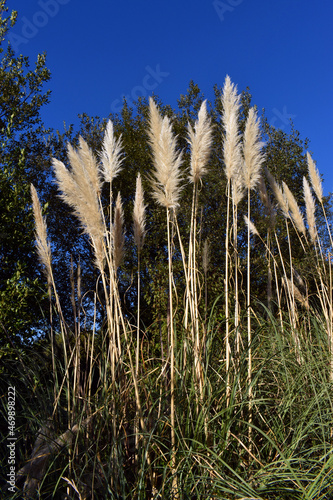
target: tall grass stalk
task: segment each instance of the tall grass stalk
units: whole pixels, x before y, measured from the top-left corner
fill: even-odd
[[[207,170],[207,163],[210,152],[210,148],[212,139],[212,131],[206,108],[206,102],[204,101],[199,109],[198,119],[193,128],[188,123],[188,139],[191,149],[191,159],[189,180],[193,185],[193,190],[189,246],[188,269],[188,273],[190,285],[190,298],[187,294],[187,301],[190,299],[192,303],[190,308],[191,314],[192,341],[194,346],[194,368],[200,400],[202,401],[203,395],[203,378],[201,352],[202,352],[204,339],[200,339],[199,314],[198,293],[197,289],[198,285],[196,256],[197,252],[197,220],[198,198],[198,186]]]
[[[223,153],[227,183],[226,193],[227,201],[227,215],[225,235],[225,310],[226,324],[225,347],[226,356],[227,396],[227,402],[229,401],[230,393],[230,386],[229,382],[230,374],[231,355],[229,326],[229,274],[230,262],[229,239],[230,210],[231,190],[231,185],[232,179],[238,175],[241,165],[241,147],[240,142],[241,138],[238,129],[238,117],[240,105],[240,97],[237,93],[237,87],[231,81],[229,76],[227,76],[224,84],[222,98],[222,122],[224,130]]]
[[[251,199],[250,195],[251,191],[257,187],[260,177],[260,171],[264,158],[263,154],[261,150],[263,144],[260,140],[260,133],[259,122],[254,108],[250,108],[245,127],[243,142],[243,157],[244,155],[243,172],[244,186],[247,191],[248,220],[250,221],[251,213]],[[251,287],[250,264],[250,229],[248,225],[247,238],[247,301],[246,305],[247,309],[247,337],[248,359],[248,375],[249,397],[249,449],[252,450],[251,435],[252,413],[252,344],[251,321]]]
[[[64,357],[64,363],[66,371],[62,384],[66,381],[67,385],[67,393],[69,394],[70,390],[69,383],[69,371],[68,373],[69,364],[66,341],[68,336],[63,316],[59,298],[56,287],[52,267],[51,248],[47,236],[47,227],[46,222],[43,217],[39,199],[35,187],[31,184],[31,192],[36,232],[36,243],[37,253],[40,260],[45,271],[49,287],[52,286],[56,302],[56,306],[58,314],[60,317],[60,325],[62,342]],[[69,428],[71,424],[71,412],[70,397],[67,400],[68,424]],[[54,353],[53,334],[51,338],[52,348],[52,365],[55,366]],[[56,410],[59,398],[59,395],[54,398],[54,405],[53,414]],[[56,375],[54,373],[54,379],[56,379]],[[51,298],[51,294],[49,294],[50,300]]]
[[[136,379],[138,380],[139,372],[140,335],[140,311],[141,281],[140,277],[141,251],[144,243],[145,233],[145,213],[144,196],[140,174],[138,174],[136,181],[136,188],[133,211],[133,232],[134,240],[137,250],[137,264],[138,268],[137,273],[137,314],[136,337],[136,349],[135,372]],[[138,426],[139,408],[137,408],[137,412],[135,426],[135,444],[137,450],[139,441],[139,430]],[[136,455],[136,460],[139,458]]]
[[[313,189],[320,203],[324,216],[327,230],[329,235],[331,247],[333,248],[333,243],[330,225],[328,222],[327,217],[326,211],[323,202],[323,195],[322,182],[317,168],[315,163],[312,158],[309,152],[307,152],[307,157],[308,171],[311,182]]]
[[[176,499],[179,496],[176,473],[176,444],[175,421],[175,341],[174,329],[173,298],[172,290],[173,286],[171,237],[170,224],[170,211],[173,211],[177,208],[181,190],[180,185],[181,176],[180,167],[182,159],[176,148],[176,140],[173,135],[171,124],[167,116],[162,119],[159,114],[154,101],[150,98],[150,139],[153,155],[153,159],[155,168],[154,175],[151,180],[153,189],[153,194],[157,202],[166,208],[167,226],[168,263],[169,303],[169,334],[170,348],[169,352],[170,360],[170,409],[171,441],[172,455],[171,459],[173,482],[173,495]]]
[[[234,323],[236,338],[236,363],[238,366],[240,356],[242,340],[240,326],[240,313],[239,290],[239,266],[238,243],[238,205],[244,195],[244,190],[241,173],[239,170],[232,180],[232,196],[233,218],[233,241],[234,263],[234,290],[235,300]]]
[[[143,188],[140,174],[138,174],[136,182],[136,188],[133,212],[133,228],[134,240],[137,250],[137,261],[138,265],[137,278],[137,327],[136,350],[136,374],[138,377],[139,363],[140,334],[140,299],[141,291],[140,286],[141,282],[140,275],[141,251],[144,245],[145,231],[145,209]]]

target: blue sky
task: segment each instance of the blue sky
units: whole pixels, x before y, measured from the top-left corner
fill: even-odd
[[[259,109],[265,108],[269,122],[288,131],[288,122],[291,117],[302,138],[310,138],[310,148],[319,170],[324,176],[324,192],[333,192],[333,156],[331,150],[333,139],[333,4],[331,0],[323,0],[319,2],[300,0],[174,0],[162,1],[68,0],[7,0],[8,8],[18,10],[18,22],[12,30],[12,41],[18,52],[30,57],[31,62],[35,61],[38,53],[47,52],[47,65],[53,76],[48,88],[52,90],[51,102],[45,109],[42,116],[46,125],[63,131],[63,122],[77,124],[77,114],[84,112],[93,116],[107,117],[110,112],[119,110],[122,96],[159,95],[164,103],[176,107],[178,97],[186,92],[190,79],[194,80],[208,99],[213,99],[213,84],[223,85],[225,76],[229,75],[240,91],[248,86]]]

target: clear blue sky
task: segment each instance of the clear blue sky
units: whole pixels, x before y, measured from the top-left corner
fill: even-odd
[[[302,137],[311,139],[310,148],[319,170],[324,176],[324,192],[333,192],[333,98],[333,0],[312,1],[300,0],[170,0],[166,1],[62,0],[7,0],[8,7],[19,11],[18,21],[12,32],[17,50],[30,58],[33,63],[38,53],[47,52],[47,65],[53,75],[49,87],[52,91],[51,102],[42,113],[46,126],[63,130],[63,122],[76,124],[78,113],[107,117],[111,111],[117,111],[123,95],[136,96],[153,92],[161,97],[162,101],[175,107],[180,94],[186,93],[190,79],[194,80],[208,99],[213,97],[213,84],[223,85],[227,73],[240,91],[248,86],[259,109],[265,108],[269,122],[288,131],[288,117],[292,118]]]

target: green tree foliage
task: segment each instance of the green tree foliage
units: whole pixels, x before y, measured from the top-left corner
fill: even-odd
[[[39,55],[34,70],[30,70],[28,58],[21,55],[16,58],[10,44],[6,45],[6,35],[16,20],[16,11],[7,18],[5,1],[0,1],[0,51],[1,55],[0,76],[0,187],[1,194],[0,203],[0,316],[1,326],[0,345],[16,346],[32,338],[38,331],[41,317],[41,302],[45,294],[44,280],[41,276],[34,249],[34,231],[33,220],[30,208],[30,181],[42,186],[45,181],[45,171],[44,166],[47,149],[43,143],[43,130],[39,113],[41,106],[48,102],[50,92],[42,93],[42,86],[50,79],[50,74],[45,65],[45,55]]]

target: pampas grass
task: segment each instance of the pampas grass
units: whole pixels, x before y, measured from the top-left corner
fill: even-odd
[[[68,147],[68,156],[71,166],[71,170],[68,170],[62,162],[56,159],[52,160],[53,167],[59,188],[61,192],[61,198],[74,209],[74,212],[80,221],[86,233],[90,236],[95,255],[97,267],[102,271],[104,267],[104,252],[103,248],[104,234],[104,228],[98,195],[101,189],[101,185],[97,163],[91,155],[87,155],[87,148],[83,140],[79,140],[81,146],[79,151],[75,151],[70,144]],[[87,166],[85,162],[87,158]]]
[[[155,102],[150,98],[150,127],[149,131],[150,143],[153,154],[153,159],[155,170],[151,180],[153,190],[152,193],[158,203],[168,209],[174,209],[178,207],[181,191],[181,182],[182,176],[180,168],[182,161],[182,155],[177,150],[176,139],[173,134],[171,124],[169,119],[166,115],[163,119],[159,116]]]
[[[33,205],[33,210],[36,232],[36,245],[37,253],[42,264],[45,268],[48,284],[48,289],[50,304],[50,334],[54,391],[53,414],[54,415],[58,406],[59,400],[63,386],[66,382],[68,396],[70,393],[69,366],[69,355],[67,346],[68,332],[64,320],[61,306],[58,294],[56,288],[52,269],[51,248],[47,238],[47,229],[46,222],[43,217],[39,200],[36,190],[32,184],[30,185]],[[54,344],[54,336],[52,316],[52,293],[51,288],[55,296],[57,312],[60,318],[60,327],[63,351],[64,358],[65,372],[58,395],[56,394],[57,378]],[[72,409],[70,397],[67,397],[68,427],[72,422]]]
[[[50,339],[51,345],[52,367],[54,386],[54,398],[56,398],[56,378],[57,378],[55,366],[54,339],[54,334],[52,322],[52,286],[55,290],[52,268],[52,264],[51,247],[47,237],[47,226],[46,221],[42,215],[42,212],[37,192],[32,183],[30,189],[31,193],[33,214],[34,216],[36,240],[36,246],[37,254],[43,267],[47,279],[48,287],[48,292],[50,304]],[[65,352],[65,357],[66,355],[66,349]]]
[[[307,152],[307,158],[308,170],[312,186],[315,193],[320,203],[322,204],[323,198],[323,192],[321,179],[319,173],[315,164],[309,152]]]
[[[137,336],[136,343],[137,341],[136,354],[136,373],[138,376],[139,362],[139,344],[140,338],[139,334],[140,330],[140,299],[141,291],[140,284],[141,282],[140,277],[141,251],[143,247],[146,229],[145,231],[146,208],[144,201],[144,195],[141,178],[139,173],[136,180],[136,188],[133,211],[133,226],[134,240],[137,248],[138,260],[137,283]]]
[[[133,212],[133,226],[134,240],[139,252],[142,248],[144,243],[145,233],[145,220],[146,216],[145,213],[146,207],[144,203],[144,195],[142,185],[141,176],[139,173],[136,180],[136,187],[134,203]]]
[[[245,189],[247,190],[247,199],[248,213],[247,218],[250,223],[251,211],[251,191],[257,187],[260,177],[260,172],[264,159],[262,149],[263,143],[259,140],[261,136],[259,122],[256,112],[254,108],[250,108],[245,127],[242,149],[244,160],[242,164],[242,175]],[[246,305],[247,309],[247,337],[248,359],[248,374],[249,396],[249,424],[252,424],[252,343],[251,320],[251,297],[250,242],[250,226],[248,226],[247,249],[247,301]],[[251,425],[249,425],[249,450],[251,453],[252,447],[252,438]]]
[[[109,120],[105,131],[102,150],[100,154],[101,165],[100,169],[104,178],[105,182],[109,182],[111,184],[116,176],[117,176],[121,169],[121,165],[123,160],[122,155],[122,141],[120,136],[117,140],[115,137],[113,124],[111,120]]]
[[[237,86],[232,83],[230,77],[227,76],[224,84],[222,97],[221,98],[223,111],[222,116],[222,122],[225,136],[223,143],[223,153],[225,165],[225,172],[228,182],[237,174],[241,165],[241,137],[238,128],[238,118],[240,106],[240,97],[237,93]]]
[[[306,234],[306,229],[304,223],[302,214],[295,198],[285,182],[282,183],[283,187],[283,192],[288,205],[288,209],[290,210],[292,219],[298,231],[305,236]]]
[[[187,126],[188,151],[182,152],[168,116],[162,116],[152,98],[149,103],[149,140],[152,162],[146,178],[151,181],[152,197],[166,212],[166,246],[160,250],[169,259],[160,293],[163,298],[159,311],[159,335],[168,337],[168,353],[160,355],[152,325],[145,325],[141,317],[141,292],[151,295],[156,286],[151,275],[146,282],[146,289],[141,291],[142,270],[146,275],[154,264],[149,248],[142,249],[154,235],[150,217],[156,206],[146,207],[141,178],[138,174],[133,204],[133,238],[127,238],[125,261],[124,216],[120,194],[114,197],[113,182],[121,168],[123,156],[121,138],[117,139],[112,122],[107,123],[98,158],[81,137],[77,149],[68,145],[68,166],[54,158],[53,167],[61,198],[73,209],[83,230],[89,235],[98,274],[96,292],[81,290],[80,266],[71,268],[72,303],[74,312],[73,333],[65,323],[52,274],[51,247],[36,190],[30,187],[36,227],[36,248],[52,290],[58,316],[51,346],[54,377],[44,385],[38,373],[43,369],[37,362],[29,388],[33,397],[45,391],[45,401],[35,413],[27,406],[23,414],[32,414],[31,423],[50,406],[55,429],[43,438],[46,445],[60,442],[63,436],[75,434],[75,439],[62,441],[69,451],[64,461],[62,445],[42,483],[36,480],[33,495],[65,495],[64,480],[81,498],[134,498],[151,500],[159,498],[241,498],[318,500],[332,495],[332,401],[333,359],[331,258],[324,258],[315,216],[316,205],[308,180],[304,180],[306,225],[298,201],[284,181],[280,186],[268,172],[267,177],[282,214],[276,210],[260,173],[265,159],[256,110],[250,108],[242,137],[238,129],[240,99],[235,85],[226,76],[222,98],[222,143],[219,155],[223,160],[226,192],[221,194],[221,205],[225,204],[226,218],[220,220],[225,236],[225,271],[217,261],[213,235],[200,237],[206,230],[198,216],[199,191],[206,189],[213,135],[206,102],[202,103],[196,120]],[[131,307],[137,307],[136,319],[121,305],[119,287],[131,254],[137,261],[137,286],[131,284]],[[263,249],[260,264],[267,269],[268,307],[256,302],[257,291],[251,246],[258,241]],[[296,272],[294,241],[289,221],[294,225],[310,270]],[[321,207],[324,202],[317,170],[308,154],[309,179]],[[193,190],[191,213],[182,210],[182,179],[187,176]],[[95,310],[92,329],[86,327],[81,297],[91,295],[90,308]],[[251,207],[259,194],[266,217],[256,220]],[[36,459],[20,469],[22,474],[38,474]],[[100,304],[105,320],[99,324],[96,313],[100,287],[104,293]],[[23,374],[17,379],[22,395],[27,381]],[[102,197],[104,182],[109,183],[109,200]],[[247,227],[238,234],[238,221],[244,218]],[[224,282],[224,294],[219,295],[219,275]],[[286,231],[280,233],[279,217],[286,223]],[[181,225],[177,221],[177,210],[182,211]],[[305,226],[311,237],[307,241]]]
[[[31,183],[31,195],[33,206],[33,211],[35,223],[36,239],[36,243],[37,253],[40,260],[44,268],[48,283],[51,283],[52,279],[52,264],[51,249],[50,244],[47,238],[47,227],[46,222],[42,215],[42,212],[38,196],[35,188]]]
[[[327,215],[324,207],[323,198],[323,192],[321,179],[317,168],[309,152],[307,152],[307,157],[308,171],[311,182],[312,187],[321,205],[322,210],[325,218],[326,226],[329,235],[331,247],[333,248],[333,242],[330,225],[327,219]]]
[[[314,201],[309,184],[306,178],[303,176],[303,184],[304,198],[306,209],[306,213],[307,219],[308,229],[312,243],[315,244],[317,239],[317,231],[315,219],[315,205]]]
[[[224,83],[223,92],[221,99],[223,111],[221,116],[224,131],[223,142],[223,154],[225,166],[225,174],[227,178],[227,216],[225,236],[225,304],[226,326],[225,344],[226,356],[227,388],[227,398],[229,401],[230,393],[229,379],[231,351],[229,335],[229,263],[230,259],[229,248],[229,232],[230,210],[231,182],[239,176],[242,163],[241,152],[241,137],[238,128],[238,119],[240,104],[240,97],[237,93],[237,87],[231,81],[230,77],[227,76]]]
[[[120,193],[118,193],[115,206],[114,221],[113,241],[114,243],[114,262],[115,270],[117,270],[121,263],[123,259],[124,255],[124,250],[125,238],[123,226],[124,226],[124,215],[121,197]]]
[[[246,225],[249,229],[250,233],[256,236],[259,236],[258,230],[256,228],[253,222],[250,220],[248,218],[245,214],[244,216],[244,220]]]
[[[143,247],[145,235],[145,229],[146,207],[144,203],[144,195],[141,178],[139,173],[136,180],[136,187],[133,211],[133,233],[134,239],[137,249],[137,263],[138,267],[137,274],[137,305],[136,346],[135,374],[138,379],[139,371],[140,335],[140,315],[141,293],[141,281],[140,277],[141,265],[141,251]],[[139,408],[137,408],[135,427],[135,441],[136,449],[138,448],[139,440],[139,429],[138,424],[139,412]]]
[[[283,214],[286,219],[290,219],[289,208],[288,203],[286,197],[281,188],[276,181],[273,175],[266,168],[265,173],[267,178],[274,195],[278,203],[278,205]]]
[[[170,349],[169,353],[170,359],[170,403],[171,437],[172,457],[171,461],[173,480],[173,497],[178,498],[178,487],[176,475],[176,444],[175,421],[175,342],[172,286],[173,288],[172,261],[171,239],[170,226],[170,210],[174,210],[178,207],[181,190],[180,182],[182,177],[180,167],[182,162],[181,153],[177,152],[176,139],[173,134],[171,124],[169,119],[166,115],[163,119],[159,116],[155,102],[151,99],[149,100],[150,110],[150,124],[149,135],[155,169],[153,176],[151,177],[152,191],[153,196],[158,203],[166,208],[167,224],[168,257],[169,285],[169,312],[170,318],[169,335]]]
[[[212,139],[212,130],[210,121],[207,112],[206,101],[204,101],[201,106],[198,115],[198,119],[193,129],[189,123],[188,126],[188,140],[191,150],[191,159],[189,181],[195,184],[200,181],[207,172],[207,163],[209,158]]]
[[[250,108],[246,122],[242,146],[244,160],[242,163],[242,175],[245,188],[249,191],[255,189],[258,185],[261,173],[260,173],[262,165],[264,161],[264,156],[262,150],[264,144],[260,139],[261,135],[260,128],[260,123],[254,108]]]
[[[300,231],[297,233],[303,249],[305,250],[304,246],[299,234],[300,233],[306,237],[304,224],[302,215],[295,199],[285,182],[283,185],[283,191],[268,170],[266,170],[266,175],[269,181],[272,190],[277,200],[279,207],[284,215],[287,234],[289,253],[290,279],[287,273],[279,242],[275,232],[275,238],[279,252],[280,260],[283,270],[283,281],[288,299],[290,319],[292,327],[292,335],[294,340],[297,362],[301,363],[300,341],[297,329],[297,318],[295,312],[295,298],[293,278],[294,276],[292,252],[288,221],[291,220],[293,225]]]
[[[199,319],[198,314],[199,310],[198,299],[198,283],[196,258],[197,250],[197,223],[198,193],[199,183],[207,172],[207,163],[209,158],[212,139],[212,127],[207,112],[205,100],[201,105],[198,115],[198,119],[193,127],[188,123],[188,142],[190,146],[191,156],[189,180],[193,185],[190,234],[189,245],[186,307],[185,318],[185,327],[187,327],[187,308],[189,307],[191,315],[191,322],[192,340],[194,347],[194,376],[196,379],[196,384],[201,400],[203,397],[203,381],[201,351],[204,339],[200,337]]]

